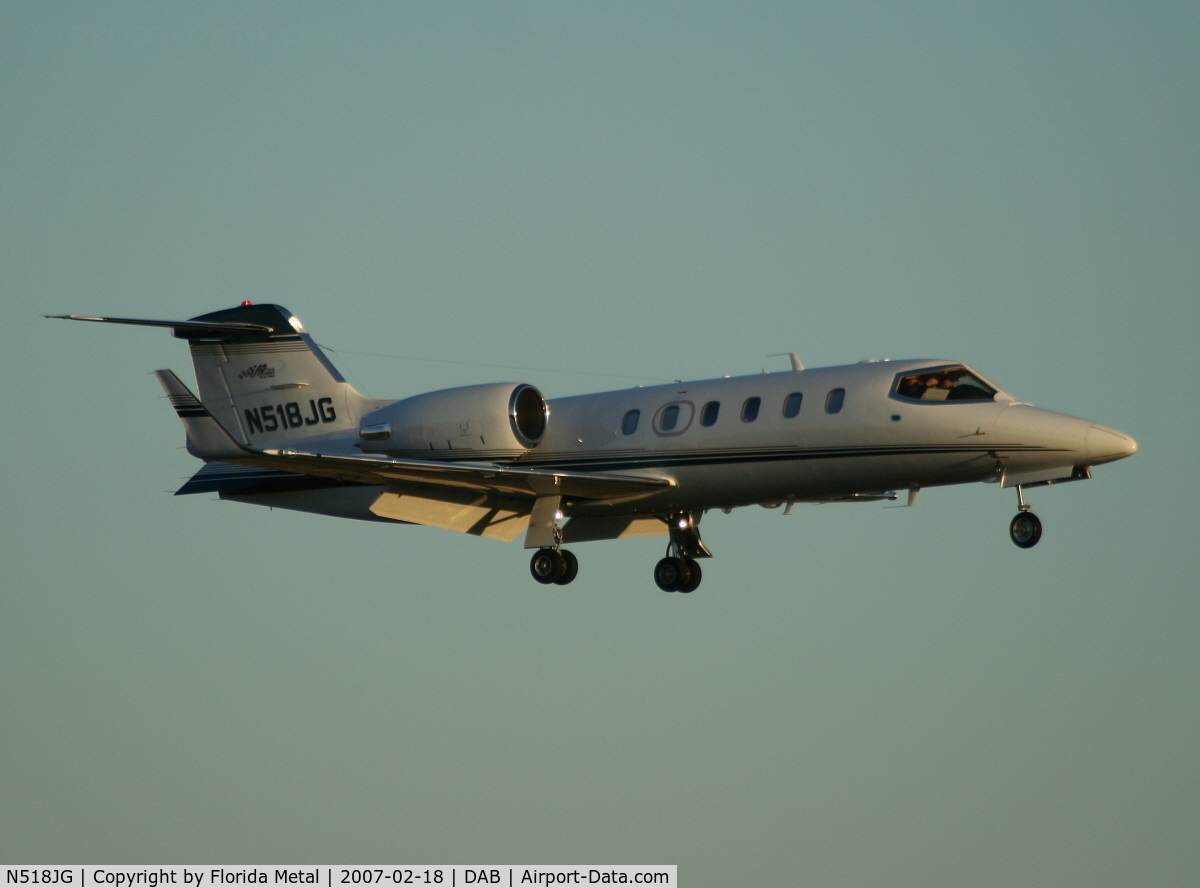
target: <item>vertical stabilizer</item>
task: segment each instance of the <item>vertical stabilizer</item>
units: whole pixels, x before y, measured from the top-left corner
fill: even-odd
[[[299,320],[278,304],[244,305],[191,318],[198,323],[255,325],[271,332],[244,332],[216,328],[176,328],[175,335],[189,341],[201,401],[219,422],[244,445],[257,449],[286,447],[306,438],[357,429],[360,416],[375,405],[349,385],[310,337]]]

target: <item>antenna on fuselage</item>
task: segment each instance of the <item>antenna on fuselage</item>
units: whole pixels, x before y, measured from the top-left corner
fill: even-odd
[[[788,353],[779,353],[767,356],[785,356],[789,357],[791,364],[791,369],[795,372],[800,372],[805,369],[796,352],[790,352]]]

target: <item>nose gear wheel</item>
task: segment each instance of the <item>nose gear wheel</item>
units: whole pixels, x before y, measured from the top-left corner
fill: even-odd
[[[1022,511],[1015,516],[1010,524],[1010,536],[1014,544],[1023,549],[1031,548],[1037,544],[1042,534],[1042,525],[1040,519],[1030,511]]]

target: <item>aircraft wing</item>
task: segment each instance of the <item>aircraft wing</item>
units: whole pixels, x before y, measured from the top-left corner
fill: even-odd
[[[673,481],[665,478],[609,473],[586,473],[504,466],[493,463],[446,462],[321,454],[287,450],[250,451],[246,460],[224,459],[229,461],[292,472],[371,484],[409,483],[470,490],[491,493],[533,497],[551,495],[600,500],[639,498],[673,486]]]
[[[638,499],[674,486],[674,480],[660,477],[611,473],[588,473],[529,468],[477,462],[448,462],[391,458],[369,455],[334,454],[277,449],[256,451],[237,442],[171,370],[155,371],[187,432],[190,451],[199,458],[366,484],[412,485],[458,492],[467,491],[521,498],[556,496],[612,502]]]

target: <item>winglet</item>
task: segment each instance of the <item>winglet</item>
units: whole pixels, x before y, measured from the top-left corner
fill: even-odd
[[[200,401],[171,370],[156,370],[155,374],[184,425],[187,436],[187,449],[192,455],[207,461],[219,460],[246,456],[246,450],[233,438]]]

